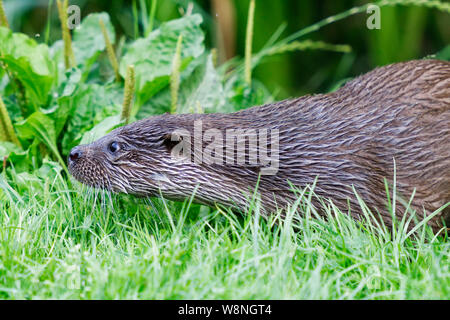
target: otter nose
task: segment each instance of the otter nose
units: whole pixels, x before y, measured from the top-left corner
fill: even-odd
[[[69,161],[73,162],[80,158],[82,153],[80,149],[78,147],[74,147],[71,151],[69,155]]]

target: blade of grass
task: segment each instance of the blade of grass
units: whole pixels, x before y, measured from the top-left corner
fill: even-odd
[[[53,4],[53,0],[49,0],[48,4],[47,13],[47,21],[45,29],[45,34],[44,41],[47,45],[49,42],[49,40],[51,28],[51,15]]]
[[[182,41],[182,35],[179,35],[177,43],[176,50],[173,60],[172,65],[172,71],[170,79],[171,102],[171,113],[173,114],[177,112],[178,94],[180,82],[181,55]]]
[[[245,79],[246,83],[250,86],[251,85],[252,59],[252,44],[253,36],[254,18],[255,6],[255,2],[254,0],[250,0],[247,23],[246,37],[245,50]]]

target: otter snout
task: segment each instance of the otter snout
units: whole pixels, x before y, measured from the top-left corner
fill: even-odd
[[[119,157],[124,154],[120,152],[123,146],[118,140],[114,132],[111,132],[110,134],[98,140],[88,144],[79,145],[71,149],[67,160],[69,173],[77,180],[84,184],[97,188],[106,189],[124,193],[128,190],[120,183],[116,183],[116,180],[123,181],[115,178],[120,176],[116,170],[123,170],[121,164],[117,161],[124,160]]]
[[[82,155],[82,151],[80,147],[78,146],[76,147],[74,147],[71,151],[68,158],[70,164],[78,160]]]
[[[81,167],[83,167],[83,156],[87,153],[83,150],[82,146],[79,145],[71,149],[71,150],[67,159],[69,172],[73,175],[78,179],[79,179],[79,177],[78,172]]]
[[[80,145],[71,149],[67,159],[69,172],[78,180],[84,183],[90,184],[91,179],[88,177],[84,177],[84,173],[85,174],[91,171],[90,166],[92,163],[90,152],[86,146],[87,145]]]

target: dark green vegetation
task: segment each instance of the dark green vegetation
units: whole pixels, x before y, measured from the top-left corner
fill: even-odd
[[[304,216],[295,232],[290,218],[276,224],[277,216],[268,221],[260,218],[258,204],[243,218],[226,211],[191,204],[144,200],[106,194],[81,187],[68,178],[65,160],[71,147],[93,140],[125,122],[165,112],[229,112],[278,99],[293,89],[289,87],[279,96],[261,82],[247,77],[253,68],[258,68],[255,75],[274,74],[275,65],[285,70],[287,62],[273,61],[266,65],[261,65],[284,52],[309,49],[322,49],[340,61],[337,69],[320,68],[309,87],[327,89],[335,87],[347,76],[355,60],[348,45],[335,45],[322,41],[320,31],[314,34],[316,41],[304,38],[323,24],[313,24],[283,39],[281,29],[261,30],[267,27],[255,14],[255,50],[247,64],[238,58],[219,65],[216,51],[210,49],[211,32],[203,29],[212,23],[195,11],[164,22],[157,21],[151,6],[143,8],[144,1],[136,1],[130,12],[130,27],[117,27],[110,22],[119,18],[103,12],[84,16],[80,27],[72,32],[73,62],[50,18],[38,41],[4,26],[0,28],[0,157],[4,160],[0,169],[0,298],[7,298],[383,298],[450,298],[450,248],[446,237],[436,237],[423,224],[415,235],[406,232],[403,223],[390,230],[364,222],[355,222],[334,208],[330,208],[328,222],[318,217],[305,194]],[[395,25],[399,15],[404,14],[414,30],[403,35],[387,26],[389,30],[374,36],[370,42],[375,48],[370,55],[377,64],[418,57],[419,23],[433,10],[440,20],[444,17],[448,23],[449,5],[436,1],[404,1],[381,1],[385,4],[409,3],[408,11],[400,11],[389,5],[382,14],[387,24]],[[129,112],[124,112],[124,79],[131,64],[135,71],[134,101]],[[107,49],[105,34],[114,46],[119,76],[115,72],[113,59]],[[322,25],[366,11],[364,6],[331,19]],[[117,29],[132,30],[131,36],[120,38]],[[443,46],[439,58],[448,59],[450,51]],[[282,71],[274,79],[293,79]],[[439,42],[439,35],[433,34],[432,46]],[[359,28],[365,30],[365,19],[361,19]],[[258,45],[258,38],[264,37],[265,45]],[[56,2],[50,1],[52,10],[56,12]],[[440,30],[439,22],[429,28]]]

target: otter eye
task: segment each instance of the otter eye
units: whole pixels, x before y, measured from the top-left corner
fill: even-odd
[[[110,142],[109,149],[112,153],[113,153],[117,152],[120,148],[119,143],[115,141],[114,140],[111,144]]]

